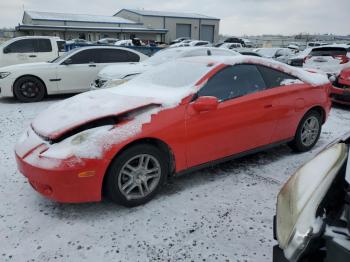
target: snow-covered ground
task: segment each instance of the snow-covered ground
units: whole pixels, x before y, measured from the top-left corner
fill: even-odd
[[[22,104],[12,99],[0,99],[0,261],[194,261],[271,261],[272,247],[275,243],[272,234],[272,221],[275,210],[276,195],[284,181],[304,162],[311,158],[323,147],[337,137],[350,130],[350,108],[334,108],[323,130],[320,140],[315,148],[310,152],[302,154],[294,154],[287,146],[283,146],[197,172],[172,179],[154,200],[143,206],[130,209],[118,206],[106,200],[101,203],[81,204],[59,204],[43,198],[33,190],[22,175],[17,171],[13,151],[14,144],[24,129],[39,112],[63,97],[55,97],[40,103]]]

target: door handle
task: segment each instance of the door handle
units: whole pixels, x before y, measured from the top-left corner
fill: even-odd
[[[264,105],[264,108],[272,108],[272,104],[267,104],[269,105]]]
[[[89,67],[96,67],[96,65],[94,64],[90,64]]]
[[[38,56],[35,55],[29,55],[30,58],[34,58]]]

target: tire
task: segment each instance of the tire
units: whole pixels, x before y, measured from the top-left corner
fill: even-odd
[[[169,173],[169,165],[164,153],[156,147],[148,144],[140,144],[128,148],[113,160],[106,174],[107,175],[105,187],[107,194],[111,200],[118,204],[128,207],[132,207],[144,204],[151,200],[158,192],[162,186],[164,184]],[[144,163],[141,166],[140,163]]]
[[[322,125],[321,115],[316,111],[312,110],[305,115],[300,122],[293,141],[288,144],[294,151],[299,152],[305,152],[310,150],[317,142],[319,138],[321,133]]]
[[[13,90],[15,96],[19,101],[24,102],[36,102],[41,101],[44,97],[46,93],[46,90],[45,86],[42,82],[42,81],[35,77],[31,76],[25,76],[20,78],[15,82]]]

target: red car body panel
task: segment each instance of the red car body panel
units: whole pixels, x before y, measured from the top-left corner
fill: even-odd
[[[345,68],[347,69],[343,69],[338,77],[336,86],[332,86],[331,91],[331,97],[333,102],[345,105],[350,105],[350,68]]]
[[[23,156],[16,155],[17,162],[19,169],[29,180],[32,185],[38,192],[51,199],[61,202],[81,202],[100,201],[102,196],[102,185],[105,174],[112,159],[129,144],[142,139],[155,139],[167,145],[173,155],[175,174],[197,166],[271,144],[292,139],[300,121],[307,111],[315,107],[321,108],[327,118],[331,105],[329,94],[329,89],[331,85],[313,86],[306,84],[293,84],[269,89],[220,103],[215,111],[197,112],[193,109],[192,95],[183,99],[181,103],[176,107],[163,110],[152,116],[151,122],[142,125],[142,131],[120,143],[112,145],[100,159],[62,159],[57,167],[53,168],[39,167],[27,160],[33,153],[40,159],[40,153],[45,149],[44,142],[31,152]],[[215,68],[197,83],[198,88],[217,71],[226,65],[221,65]]]

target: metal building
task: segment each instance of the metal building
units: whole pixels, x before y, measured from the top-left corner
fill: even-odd
[[[57,36],[67,40],[77,38],[81,38],[90,41],[95,41],[100,39],[109,37],[121,39],[139,38],[143,40],[154,40],[168,43],[179,37],[187,37],[197,40],[206,40],[212,42],[218,42],[219,27],[220,19],[199,14],[174,12],[150,11],[140,10],[122,9],[113,16],[88,15],[59,13],[31,11],[24,11],[22,22],[16,28],[17,33],[21,35],[38,35]]]
[[[217,42],[218,40],[220,19],[204,15],[193,13],[169,12],[127,9],[122,9],[114,15],[120,17],[139,23],[143,24],[144,27],[149,28],[162,28],[167,30],[162,39],[157,39],[168,43],[179,37],[187,37],[198,40],[204,40],[212,42]]]
[[[141,37],[144,39],[154,39],[159,38],[167,32],[167,30],[160,28],[145,28],[142,23],[135,22],[130,20],[115,16],[84,15],[80,14],[71,14],[31,11],[24,11],[22,23],[16,27],[16,31],[23,35],[34,35],[57,36],[66,40],[78,38],[84,39],[90,41],[95,41],[104,38],[109,37],[121,39],[129,39],[132,37]]]

